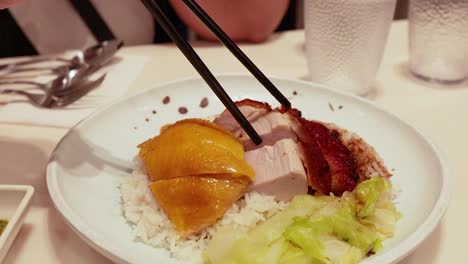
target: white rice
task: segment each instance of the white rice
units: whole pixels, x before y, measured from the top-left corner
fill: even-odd
[[[167,216],[155,200],[148,186],[148,177],[138,159],[136,168],[131,176],[125,178],[121,185],[122,205],[123,214],[132,227],[134,240],[143,242],[152,246],[169,250],[172,256],[182,263],[203,263],[201,253],[217,230],[221,227],[227,225],[233,225],[241,232],[246,232],[286,207],[287,203],[275,201],[273,196],[262,195],[255,192],[246,193],[245,197],[236,202],[215,225],[204,230],[199,234],[183,239],[176,232]],[[332,124],[324,124],[330,129],[337,130],[343,143],[351,152],[356,160],[358,172],[361,181],[371,177],[389,178],[391,175],[374,149],[357,135]]]
[[[171,255],[182,263],[202,263],[201,253],[209,241],[219,228],[226,225],[234,225],[241,232],[245,232],[273,215],[286,207],[287,203],[275,201],[274,197],[263,195],[253,192],[246,194],[244,198],[236,202],[215,225],[202,231],[201,233],[191,236],[186,239],[182,239],[176,232],[167,216],[154,199],[151,191],[148,186],[148,179],[146,174],[139,166],[130,177],[125,177],[120,187],[122,198],[122,206],[123,214],[132,227],[135,241],[141,241],[154,247],[165,248],[170,251]]]

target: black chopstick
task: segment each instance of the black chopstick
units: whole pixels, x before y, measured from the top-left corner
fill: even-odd
[[[189,43],[179,34],[174,26],[165,14],[158,3],[159,0],[141,0],[145,6],[168,35],[172,39],[209,86],[248,135],[255,144],[258,145],[262,143],[262,139],[242,113],[240,111],[210,71]]]
[[[260,70],[242,51],[232,40],[215,22],[201,7],[195,0],[183,0],[186,6],[191,9],[191,10],[215,35],[231,52],[257,79],[279,102],[282,106],[288,109],[291,107],[291,103]]]

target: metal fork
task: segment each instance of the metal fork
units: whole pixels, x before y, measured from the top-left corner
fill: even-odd
[[[51,108],[58,108],[67,106],[74,103],[93,90],[101,84],[104,80],[107,74],[103,74],[101,77],[93,81],[90,81],[82,83],[79,88],[71,90],[64,96],[62,95],[58,97],[53,97],[54,99],[48,107]]]
[[[61,66],[33,66],[36,64],[46,62],[59,62],[70,69],[74,69],[81,68],[83,65],[101,67],[110,61],[118,50],[123,46],[123,42],[120,40],[111,40],[102,42],[90,47],[86,48],[70,59],[53,56],[39,57],[23,60],[15,63],[7,64],[0,64],[0,76],[18,72],[41,71],[51,71],[55,74]]]
[[[0,80],[0,86],[3,85],[13,86],[11,88],[15,87],[18,85],[39,89],[44,91],[53,90],[58,94],[62,91],[66,93],[70,87],[75,86],[75,84],[79,84],[87,79],[91,75],[100,68],[84,65],[80,68],[76,69],[68,69],[68,67],[63,68],[58,76],[47,83],[43,83],[35,81],[29,80]]]
[[[58,91],[53,89],[47,90],[42,93],[33,93],[27,92],[23,90],[9,89],[0,89],[0,94],[14,94],[24,96],[29,102],[38,107],[45,108],[61,108],[69,105],[75,102],[87,94],[92,90],[101,84],[105,78],[106,73],[99,78],[93,81],[83,82],[71,87],[67,91],[62,90]]]
[[[31,88],[35,88],[39,89],[43,91],[54,90],[61,90],[67,88],[68,88],[69,84],[70,78],[69,74],[64,74],[60,75],[54,79],[46,83],[36,82],[37,81],[21,80],[0,80],[0,85],[17,86],[17,85],[26,86],[30,86]]]

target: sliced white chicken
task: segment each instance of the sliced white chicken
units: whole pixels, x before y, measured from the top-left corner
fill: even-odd
[[[218,125],[223,127],[233,133],[235,137],[241,136],[241,132],[242,130],[239,124],[230,113],[230,112],[226,110],[214,120],[214,123]],[[258,119],[266,114],[269,110],[266,108],[249,105],[241,105],[237,107],[250,123],[254,122]]]
[[[256,172],[256,176],[252,184],[249,188],[249,191],[255,191],[262,194],[275,196],[277,200],[288,201],[296,195],[306,194],[308,189],[306,173],[302,162],[300,158],[299,149],[298,145],[291,139],[283,139],[270,146],[265,146],[245,153],[245,159],[253,168]]]
[[[242,130],[241,137],[246,151],[252,150],[261,147],[274,145],[274,143],[280,140],[285,139],[291,139],[295,142],[297,142],[297,137],[296,133],[292,129],[291,121],[288,116],[277,111],[273,111],[263,116],[255,121],[256,122],[251,123],[253,127],[262,138],[263,142],[261,146],[256,146],[251,140],[245,131]]]

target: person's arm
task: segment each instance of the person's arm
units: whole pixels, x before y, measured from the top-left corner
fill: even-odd
[[[277,27],[281,21],[287,10],[290,0],[198,0],[197,2],[234,41],[242,41],[259,42],[265,40]],[[185,5],[182,0],[169,0],[176,12],[185,24],[196,33],[205,39],[210,40],[215,40],[216,38],[198,19]]]

